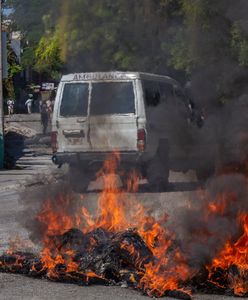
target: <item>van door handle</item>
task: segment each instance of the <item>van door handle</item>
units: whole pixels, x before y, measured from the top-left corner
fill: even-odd
[[[77,119],[77,122],[80,123],[84,123],[88,120],[86,119]]]
[[[64,136],[69,138],[72,137],[72,138],[75,137],[85,137],[85,134],[83,130],[63,130],[63,132]]]

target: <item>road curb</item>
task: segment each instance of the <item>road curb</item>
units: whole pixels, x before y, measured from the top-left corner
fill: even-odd
[[[13,183],[15,184],[11,184],[7,186],[0,186],[0,192],[3,192],[11,190],[16,190],[20,188],[21,187],[21,183]]]
[[[64,175],[63,172],[59,172],[56,168],[56,170],[40,173],[35,174],[37,175],[30,175],[23,179],[19,181],[14,182],[7,185],[6,186],[6,182],[0,183],[0,192],[4,192],[12,190],[23,190],[23,189],[35,187],[42,186],[54,183],[58,181],[63,178]]]

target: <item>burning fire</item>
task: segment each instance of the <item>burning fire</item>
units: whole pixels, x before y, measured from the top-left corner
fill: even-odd
[[[71,194],[58,194],[55,199],[46,199],[36,219],[43,229],[42,243],[43,247],[38,257],[34,255],[11,251],[5,256],[0,257],[0,270],[10,272],[17,272],[39,276],[45,276],[52,280],[75,282],[81,284],[87,284],[97,282],[107,284],[114,281],[119,282],[125,281],[130,285],[144,291],[151,297],[173,296],[189,300],[193,281],[199,271],[190,267],[186,257],[177,244],[175,235],[165,228],[166,218],[157,220],[136,200],[131,192],[137,192],[139,177],[135,172],[130,173],[127,191],[118,187],[117,173],[120,161],[120,154],[116,152],[110,155],[97,175],[103,179],[104,188],[99,197],[97,210],[93,213],[86,209],[83,195],[76,214],[71,211]],[[208,273],[206,280],[200,284],[207,286],[211,284],[220,289],[232,289],[235,295],[241,296],[248,293],[248,214],[240,212],[238,219],[242,232],[241,236],[237,237],[236,241],[228,240],[224,247],[205,269]],[[237,199],[232,192],[219,194],[208,203],[204,210],[203,218],[206,223],[211,221],[216,215],[225,216]],[[192,232],[203,242],[214,234],[206,230],[200,231]]]
[[[242,236],[235,242],[229,241],[228,240],[224,248],[217,257],[213,259],[212,264],[208,266],[209,274],[208,278],[213,284],[220,285],[226,282],[230,288],[230,289],[234,291],[235,295],[244,296],[248,291],[248,214],[244,213],[239,216],[238,221],[242,227],[243,232]],[[219,272],[221,276],[214,275]]]
[[[41,211],[37,216],[37,220],[45,225],[46,229],[43,240],[44,247],[41,253],[41,260],[44,268],[48,270],[48,277],[52,279],[56,278],[56,268],[58,264],[63,264],[67,266],[67,272],[78,271],[78,266],[73,260],[74,254],[72,250],[58,249],[53,237],[62,235],[72,228],[77,228],[85,234],[89,233],[99,228],[107,232],[114,234],[134,228],[150,250],[155,260],[145,264],[147,257],[141,257],[132,245],[123,243],[121,247],[128,251],[135,259],[135,265],[138,266],[144,265],[144,269],[141,271],[142,277],[138,285],[142,289],[146,290],[149,295],[163,296],[166,291],[180,289],[180,281],[185,281],[190,275],[190,271],[178,249],[171,251],[173,237],[161,224],[152,217],[148,215],[144,207],[131,196],[119,188],[116,175],[120,159],[119,153],[115,152],[106,160],[102,169],[97,175],[103,177],[104,188],[98,199],[98,209],[95,216],[91,215],[84,206],[81,207],[80,214],[71,216],[67,212],[70,206],[70,198],[60,195],[55,207],[49,198],[44,204]],[[139,178],[134,172],[129,176],[128,191],[133,192],[137,190]],[[88,277],[96,277],[95,273],[90,270],[85,275]],[[94,248],[96,241],[92,238],[88,246]]]

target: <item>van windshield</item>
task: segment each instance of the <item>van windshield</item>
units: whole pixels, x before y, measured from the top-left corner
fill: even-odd
[[[87,116],[88,106],[88,102],[89,88],[88,83],[75,83],[71,84],[65,84],[63,92],[63,94],[60,111],[60,115],[64,117]]]
[[[92,86],[91,103],[90,114],[93,115],[118,114],[135,114],[135,106],[133,84],[132,82],[100,82],[98,83],[93,83]]]

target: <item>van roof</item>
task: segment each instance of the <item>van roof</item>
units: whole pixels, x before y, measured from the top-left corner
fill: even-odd
[[[108,72],[96,72],[78,73],[74,73],[62,76],[61,82],[62,81],[92,81],[90,80],[99,81],[105,81],[122,80],[139,79],[154,80],[159,81],[166,82],[173,85],[180,86],[180,84],[175,80],[168,76],[154,74],[150,73],[136,72],[125,72],[115,71],[112,71]]]

